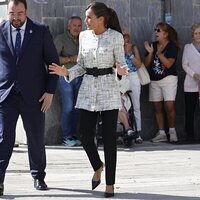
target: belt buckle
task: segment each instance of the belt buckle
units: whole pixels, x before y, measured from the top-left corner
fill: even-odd
[[[94,77],[98,77],[99,73],[98,68],[96,67],[94,68],[93,69],[93,75]]]

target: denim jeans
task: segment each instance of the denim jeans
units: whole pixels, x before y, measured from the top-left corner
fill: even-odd
[[[61,97],[62,106],[61,109],[61,123],[62,135],[63,139],[66,139],[71,137],[76,134],[78,121],[78,115],[79,113],[77,109],[75,109],[75,106],[77,98],[79,88],[82,81],[82,77],[78,77],[73,80],[69,83],[65,81],[64,77],[60,77],[59,80],[58,87]]]

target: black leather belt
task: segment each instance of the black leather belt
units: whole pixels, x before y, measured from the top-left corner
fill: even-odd
[[[108,74],[113,74],[113,68],[112,67],[110,68],[105,68],[101,69],[95,68],[86,68],[86,74],[90,75],[94,75],[92,76],[96,77]]]

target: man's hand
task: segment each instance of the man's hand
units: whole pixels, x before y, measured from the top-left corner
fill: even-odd
[[[39,100],[39,102],[42,102],[41,110],[42,112],[46,112],[50,107],[52,102],[53,96],[53,94],[47,93],[45,92]]]

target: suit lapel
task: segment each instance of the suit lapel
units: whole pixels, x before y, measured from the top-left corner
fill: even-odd
[[[33,22],[28,18],[27,17],[27,22],[25,30],[24,37],[23,41],[20,55],[23,55],[23,51],[24,53],[26,49],[27,48],[32,37],[34,33],[34,29]]]
[[[15,56],[15,52],[14,52],[12,39],[11,32],[11,27],[9,22],[6,22],[6,23],[2,31],[3,31],[3,34],[8,45],[11,52],[13,56]]]

